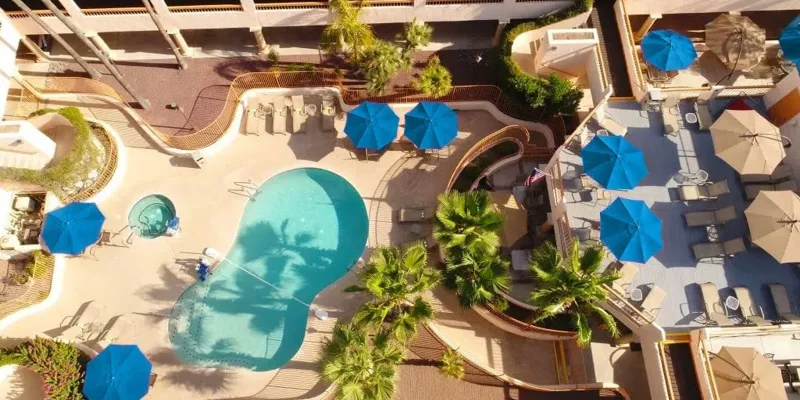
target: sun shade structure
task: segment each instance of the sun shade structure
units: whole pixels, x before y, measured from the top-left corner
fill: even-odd
[[[112,344],[87,364],[86,377],[84,384],[83,392],[89,400],[138,400],[144,397],[149,389],[149,383],[152,366],[150,362],[136,345],[122,345]]]
[[[510,247],[527,233],[527,213],[519,204],[511,191],[494,191],[490,192],[493,201],[498,210],[505,215],[505,222],[502,229],[499,233],[501,244],[505,247]]]
[[[440,149],[446,146],[457,136],[458,130],[458,121],[456,113],[446,104],[437,102],[421,102],[405,115],[405,136],[418,148],[424,150],[429,150]]]
[[[748,347],[722,347],[718,354],[711,359],[711,367],[718,392],[722,400],[786,400],[787,396],[784,387],[780,369],[756,350]]]
[[[751,240],[781,263],[793,263],[800,262],[800,197],[792,191],[761,191],[751,205],[745,210],[745,214],[751,234]]]
[[[707,47],[731,70],[745,70],[757,64],[764,53],[766,36],[765,30],[756,25],[750,18],[738,15],[722,14],[705,25],[705,38]]]
[[[796,65],[800,66],[800,15],[790,22],[790,23],[782,32],[779,38],[779,43],[785,58],[791,60]]]
[[[364,102],[348,113],[346,123],[344,129],[345,133],[354,144],[356,148],[374,150],[381,150],[391,143],[396,138],[399,122],[399,118],[388,105],[369,102]]]
[[[662,237],[662,222],[647,206],[643,201],[623,198],[618,198],[600,213],[600,240],[618,260],[644,263],[655,254],[663,248]]]
[[[719,157],[741,174],[771,174],[786,155],[779,129],[754,110],[726,110],[710,127],[715,153]]]
[[[52,253],[75,255],[82,253],[86,248],[98,241],[105,218],[95,203],[87,203],[75,202],[51,212],[45,216],[41,238],[45,247]]]
[[[641,45],[645,60],[650,64],[663,71],[674,71],[688,68],[697,57],[696,51],[692,42],[689,38],[678,33],[672,30],[657,30],[649,32],[642,40]]]
[[[595,136],[581,152],[584,172],[606,189],[613,190],[629,190],[635,188],[643,178],[649,174],[646,166],[643,153],[623,137],[613,136]]]

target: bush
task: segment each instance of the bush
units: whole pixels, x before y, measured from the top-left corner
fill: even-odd
[[[41,250],[37,250],[32,253],[33,260],[27,264],[25,268],[25,272],[30,276],[34,278],[41,278],[47,272],[47,268],[42,264],[43,258],[46,257]]]
[[[313,72],[315,68],[313,64],[305,63],[306,64],[302,64],[300,68],[301,71],[309,72]]]
[[[272,63],[278,63],[280,59],[280,55],[276,49],[272,48],[268,53],[267,56],[267,60],[271,62]]]
[[[426,95],[435,98],[443,97],[451,91],[452,87],[452,77],[450,71],[440,63],[439,58],[434,56],[429,63],[421,72],[419,78],[412,82],[412,86]]]
[[[29,368],[38,374],[43,380],[43,390],[47,399],[56,400],[85,400],[81,390],[85,374],[85,368],[89,358],[78,350],[74,344],[66,343],[44,338],[36,338],[24,342],[16,346],[0,350],[0,365],[18,364]]]
[[[575,16],[590,10],[593,5],[593,0],[578,0],[574,5],[558,12],[532,21],[521,23],[507,29],[500,44],[493,50],[496,63],[494,70],[496,83],[512,99],[548,114],[572,114],[576,111],[582,95],[581,91],[570,82],[555,75],[544,78],[533,77],[523,72],[512,58],[512,45],[515,38],[525,32],[543,27]]]
[[[57,113],[69,120],[75,130],[76,135],[70,150],[64,158],[55,164],[39,171],[20,168],[0,168],[0,180],[8,180],[38,185],[54,193],[59,197],[63,197],[69,193],[69,189],[73,188],[86,179],[89,173],[100,168],[101,151],[93,143],[94,134],[91,127],[78,108],[72,107],[57,109],[43,109],[32,113],[29,117],[37,116],[52,113]]]

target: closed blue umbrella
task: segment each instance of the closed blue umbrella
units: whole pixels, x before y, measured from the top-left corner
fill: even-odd
[[[95,243],[99,238],[105,218],[95,203],[83,203],[78,202],[69,204],[46,215],[44,221],[41,238],[48,250],[53,253],[76,255],[81,253],[89,246]]]
[[[641,45],[645,60],[650,64],[663,71],[674,71],[688,68],[697,57],[697,54],[691,39],[672,30],[656,30],[648,33],[642,40]]]
[[[644,263],[663,248],[662,233],[662,222],[647,206],[643,201],[623,198],[618,198],[600,213],[600,240],[614,255],[618,260]]]
[[[348,113],[344,131],[357,148],[375,150],[380,150],[387,146],[396,138],[399,122],[399,118],[391,109],[388,105],[384,104],[368,102],[364,102]]]
[[[152,366],[137,345],[123,345],[111,344],[96,357],[89,362],[87,366],[83,392],[89,400],[138,400],[144,397],[149,389],[149,383]]]
[[[417,148],[424,150],[433,149],[440,149],[447,145],[457,136],[458,130],[458,122],[456,113],[444,103],[436,102],[420,102],[417,106],[405,115],[405,137],[415,144]]]
[[[800,66],[800,16],[798,16],[783,30],[779,38],[779,43],[784,55],[784,57],[792,61],[796,65]]]
[[[581,151],[584,172],[606,189],[615,190],[626,190],[633,189],[648,173],[643,153],[622,136],[598,136],[594,137],[586,147]]]

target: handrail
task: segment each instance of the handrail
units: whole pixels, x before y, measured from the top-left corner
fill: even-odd
[[[701,357],[708,376],[711,387],[711,394],[713,398],[710,400],[719,400],[720,398],[719,392],[716,383],[715,379],[713,375],[713,371],[710,358],[704,340],[699,340],[697,343],[700,352],[699,356]]]
[[[646,81],[644,79],[639,63],[638,51],[636,53],[636,46],[632,29],[631,28],[627,12],[625,8],[624,1],[619,1],[623,18],[623,22],[626,29],[624,33],[625,39],[631,47],[633,62],[633,66],[637,80],[636,84],[638,87],[643,88]]]
[[[660,356],[660,360],[662,365],[663,374],[663,378],[667,388],[668,400],[674,400],[675,398],[672,385],[672,381],[669,376],[669,366],[667,363],[665,350],[663,342],[658,342],[657,345]]]
[[[446,192],[450,191],[456,180],[463,170],[476,158],[487,149],[494,146],[499,143],[508,140],[515,140],[520,146],[520,154],[514,155],[521,155],[523,147],[530,141],[530,135],[526,128],[518,125],[511,125],[503,128],[488,135],[480,140],[467,151],[454,169],[446,187]]]
[[[615,306],[618,309],[626,314],[637,326],[642,327],[651,323],[656,319],[652,316],[646,315],[636,307],[631,304],[611,287],[608,285],[603,285],[603,287],[607,293],[608,302]]]
[[[509,316],[502,312],[489,305],[481,307],[504,322],[508,323],[521,330],[528,332],[536,332],[564,338],[571,338],[576,336],[578,332],[570,331],[565,331],[546,328],[526,323]]]

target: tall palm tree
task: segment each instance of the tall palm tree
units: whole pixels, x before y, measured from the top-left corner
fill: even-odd
[[[397,40],[403,43],[403,53],[408,54],[420,48],[420,47],[429,45],[433,30],[431,26],[423,22],[417,22],[415,17],[411,22],[405,23],[404,30],[401,34],[398,34]]]
[[[453,191],[440,195],[438,199],[439,204],[437,208],[434,223],[434,237],[448,255],[466,251],[473,254],[484,253],[495,253],[499,244],[499,237],[497,232],[502,228],[504,221],[504,215],[495,208],[488,190],[477,190],[464,193]]]
[[[361,60],[365,49],[370,48],[376,40],[375,36],[369,25],[364,24],[359,21],[361,10],[360,6],[356,7],[349,0],[331,0],[329,3],[329,9],[333,15],[330,24],[326,26],[322,33],[320,47],[327,51],[349,51],[352,59],[357,62]]]
[[[416,335],[418,324],[429,320],[434,316],[431,304],[419,295],[423,292],[432,289],[441,279],[439,272],[427,265],[427,251],[423,243],[415,243],[403,252],[395,247],[379,247],[373,253],[367,266],[359,274],[360,285],[354,285],[345,289],[346,292],[368,292],[373,298],[359,309],[353,319],[356,324],[364,324],[379,331],[391,332],[394,337],[404,343]]]
[[[571,314],[573,323],[578,332],[577,343],[581,346],[586,346],[591,342],[592,332],[588,319],[590,315],[597,315],[603,322],[603,327],[614,337],[619,337],[619,332],[615,319],[598,304],[607,300],[608,295],[602,285],[609,285],[620,277],[615,273],[602,274],[598,271],[605,257],[605,250],[599,246],[591,247],[581,252],[578,241],[572,243],[571,256],[565,259],[552,243],[547,242],[533,252],[530,262],[530,267],[535,276],[537,287],[530,295],[529,301],[540,309],[535,321],[539,321],[561,313]]]
[[[464,358],[456,351],[451,348],[446,348],[442,356],[440,363],[440,372],[446,377],[456,379],[462,379],[465,374]]]
[[[397,367],[403,360],[403,349],[385,334],[379,334],[370,339],[369,335],[358,327],[351,324],[337,324],[334,328],[332,338],[327,340],[324,345],[322,361],[322,376],[336,385],[335,399],[345,400],[358,399],[389,400],[393,397],[396,387],[396,379]]]
[[[386,87],[398,70],[402,69],[406,69],[410,67],[410,59],[405,58],[399,48],[392,43],[384,41],[377,41],[366,53],[362,69],[365,73],[367,92],[372,95],[379,95],[385,92]]]
[[[484,252],[478,253],[463,252],[448,256],[444,279],[445,286],[456,292],[461,306],[468,307],[479,305],[491,305],[501,310],[507,307],[506,299],[498,293],[507,290],[510,283],[509,268],[509,263],[499,255]]]
[[[452,90],[452,76],[448,69],[441,64],[439,58],[434,56],[427,65],[421,72],[419,77],[412,82],[412,87],[433,98],[438,98],[446,95]]]

